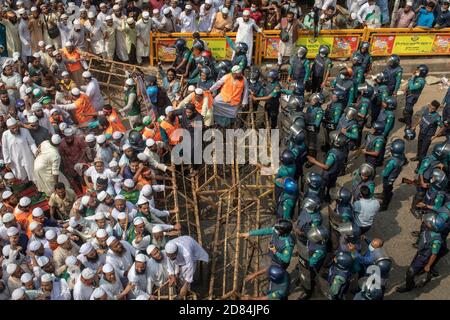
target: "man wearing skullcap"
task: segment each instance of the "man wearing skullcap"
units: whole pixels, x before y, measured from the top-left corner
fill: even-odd
[[[42,142],[46,140],[49,140],[51,136],[47,128],[46,128],[41,125],[40,125],[38,117],[34,114],[30,114],[27,118],[28,122],[27,127],[31,136],[35,142],[37,147],[39,147]],[[39,103],[34,103],[32,106],[31,111],[34,113],[37,108],[42,108]]]
[[[116,54],[118,59],[123,62],[129,62],[128,50],[126,40],[125,26],[127,17],[123,14],[120,6],[116,4],[113,7],[113,11],[112,18],[114,26],[116,30],[116,36],[115,40],[116,48]]]
[[[58,26],[58,22],[59,18],[56,12],[49,10],[49,5],[44,3],[40,6],[41,12],[41,18],[44,22],[43,26],[43,34],[45,43],[50,44],[56,49],[61,48],[61,39],[60,32]]]
[[[133,265],[134,258],[136,255],[136,251],[133,246],[124,240],[120,240],[112,236],[108,238],[107,242],[109,249],[106,256],[106,262],[112,265],[117,271],[119,275],[121,281],[124,281],[126,279],[129,268]]]
[[[90,268],[94,270],[98,270],[99,268],[105,264],[106,255],[104,254],[99,254],[95,248],[94,248],[90,242],[85,242],[80,248],[80,254],[85,259],[81,259],[84,266]]]
[[[150,32],[152,28],[152,20],[150,19],[150,15],[148,11],[143,11],[141,19],[138,20],[136,24],[137,37],[136,50],[136,56],[137,62],[140,66],[142,63],[142,57],[148,57],[150,52],[149,50],[150,40]]]
[[[123,117],[127,116],[131,127],[134,128],[135,123],[140,122],[141,116],[140,117],[141,111],[141,106],[137,94],[137,90],[135,82],[131,77],[125,80],[124,86],[124,90],[125,106],[119,110]]]
[[[89,268],[85,268],[82,272],[75,285],[73,291],[73,300],[89,300],[95,288],[95,283],[97,280],[96,269],[95,271]]]
[[[57,107],[69,111],[74,111],[74,115],[73,119],[76,124],[82,124],[92,120],[92,115],[96,112],[88,96],[77,88],[73,88],[70,92],[72,97],[72,103],[62,104],[58,104]]]
[[[183,108],[188,104],[194,104],[196,112],[203,117],[204,125],[208,127],[213,124],[212,109],[213,102],[213,98],[210,92],[197,87],[194,92],[188,95],[181,101],[177,107],[177,109]]]
[[[19,21],[20,21],[18,27],[19,36],[21,41],[21,56],[22,60],[24,63],[28,63],[31,56],[32,56],[32,52],[31,41],[32,43],[31,34],[28,25],[29,21],[29,17],[27,11],[24,9],[20,9],[19,18],[20,16]]]
[[[31,48],[32,52],[37,52],[39,48],[38,43],[44,39],[43,35],[43,31],[42,24],[44,24],[42,17],[40,17],[37,7],[33,6],[32,8],[31,6],[31,13],[28,20],[28,27],[30,32],[31,38],[30,45],[31,43]]]
[[[65,260],[67,257],[72,255],[77,256],[79,253],[79,246],[75,244],[72,240],[70,240],[68,234],[60,234],[57,238],[58,248],[53,252],[53,256],[55,263],[56,269],[54,274],[58,276],[64,272],[65,268]]]
[[[71,300],[71,295],[70,290],[68,284],[65,279],[61,279],[49,274],[45,274],[41,276],[41,289],[44,295],[47,299],[52,300]]]
[[[188,4],[185,6],[185,10],[181,13],[179,18],[181,27],[181,32],[186,33],[190,33],[197,32],[198,28],[196,20],[196,13],[193,9],[192,5]]]
[[[16,289],[21,287],[22,285],[21,281],[20,279],[24,272],[23,268],[19,265],[15,263],[11,263],[6,266],[6,273],[8,277],[7,282],[8,289],[12,292]]]
[[[152,14],[152,22],[155,27],[156,30],[160,32],[161,31],[163,30],[164,26],[163,22],[165,21],[165,17],[164,16],[160,10],[161,9],[153,9]]]
[[[59,147],[63,171],[67,176],[70,179],[77,177],[77,181],[81,183],[81,178],[75,170],[74,166],[79,163],[83,163],[90,162],[87,155],[87,145],[85,141],[84,137],[75,134],[75,130],[72,128],[67,128],[63,133],[64,137]]]
[[[83,91],[85,92],[94,107],[95,111],[101,111],[105,103],[103,96],[101,92],[100,86],[97,80],[97,79],[92,76],[91,72],[87,71],[84,71],[82,75],[83,76],[84,86],[82,86]]]
[[[126,298],[129,292],[133,289],[133,283],[128,283],[124,290],[119,274],[114,266],[108,263],[107,263],[102,267],[101,271],[103,275],[100,280],[100,288],[103,289],[111,300],[122,300]]]
[[[209,31],[212,33],[219,33],[228,32],[232,30],[233,24],[232,16],[229,13],[229,9],[225,7],[220,8],[220,12],[216,12],[213,18],[212,25],[211,29]]]
[[[36,177],[36,184],[39,191],[50,197],[54,190],[55,185],[59,182],[63,183],[67,189],[70,189],[70,183],[61,171],[61,157],[58,148],[62,140],[60,136],[55,134],[50,139],[43,142],[40,147],[40,150],[34,162],[34,170]]]
[[[18,28],[19,23],[18,22],[17,16],[15,12],[11,10],[6,12],[6,19],[2,19],[1,22],[6,28],[6,45],[9,57],[12,57],[14,52],[21,52],[21,43]]]
[[[89,46],[90,51],[94,54],[103,58],[105,57],[105,46],[103,30],[103,22],[98,19],[96,15],[93,11],[88,11],[87,15],[88,19],[84,24],[84,26],[88,32],[87,39]]]
[[[131,290],[130,294],[130,298],[135,298],[142,294],[152,294],[153,283],[150,274],[150,270],[147,266],[147,262],[149,259],[143,254],[139,254],[135,256],[135,261],[128,272],[127,278],[130,284],[131,282],[134,286],[133,290]]]
[[[1,79],[7,88],[8,96],[12,97],[13,102],[14,104],[16,100],[20,98],[20,95],[19,90],[22,84],[22,79],[19,73],[15,72],[11,65],[7,65],[3,67],[3,71],[1,75]]]
[[[10,117],[7,121],[8,130],[4,131],[2,138],[2,148],[3,158],[7,167],[11,169],[15,177],[20,180],[36,182],[36,180],[33,168],[34,154],[36,153],[37,149],[36,145],[28,130],[20,127],[18,121]],[[19,148],[16,146],[22,146]]]
[[[104,28],[105,40],[105,44],[106,58],[109,60],[113,60],[114,58],[115,53],[116,49],[116,26],[115,28],[113,17],[110,15],[106,15],[105,18]]]
[[[146,253],[151,259],[147,259],[147,267],[149,270],[150,275],[153,285],[157,287],[160,287],[166,283],[169,278],[168,265],[170,263],[168,258],[166,254],[163,250],[164,248],[161,249],[156,246],[152,244],[146,248]]]
[[[70,40],[64,44],[64,48],[62,50],[62,54],[64,59],[66,63],[66,67],[71,77],[76,83],[80,87],[82,84],[82,75],[83,69],[82,62],[82,58],[78,50]]]

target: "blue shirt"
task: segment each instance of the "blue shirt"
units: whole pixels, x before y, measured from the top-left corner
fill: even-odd
[[[417,26],[420,27],[425,27],[430,28],[434,25],[433,24],[435,18],[433,12],[428,12],[425,8],[421,8],[418,13]]]

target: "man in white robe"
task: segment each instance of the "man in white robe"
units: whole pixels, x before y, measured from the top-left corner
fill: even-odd
[[[74,287],[73,292],[73,299],[76,300],[90,300],[90,298],[95,288],[94,286],[94,282],[96,277],[96,272],[89,268],[85,268],[81,273]]]
[[[2,136],[2,151],[5,164],[11,169],[15,177],[20,180],[27,180],[34,182],[37,180],[34,171],[34,156],[37,150],[36,145],[27,128],[19,128],[19,123],[13,117],[7,120],[8,130],[5,131]]]
[[[116,32],[116,54],[119,59],[123,62],[128,62],[129,58],[128,53],[126,42],[126,35],[124,31],[122,31],[121,27],[124,23],[124,21],[128,18],[123,14],[118,5],[114,5],[113,10],[114,14],[112,16],[113,21]]]
[[[136,52],[136,56],[138,64],[142,64],[142,57],[149,57],[149,52],[150,32],[152,28],[152,21],[147,10],[142,13],[142,17],[136,24],[137,37]]]
[[[205,0],[205,3],[200,6],[199,21],[199,32],[209,32],[209,31],[212,27],[212,23],[214,19],[215,13],[216,15],[216,10],[213,6],[213,1],[211,0]]]
[[[20,9],[19,12],[20,16],[21,16],[18,28],[19,32],[19,36],[21,41],[21,55],[22,59],[26,64],[32,55],[31,38],[31,34],[28,25],[28,13],[24,10],[26,9]]]
[[[114,266],[114,268],[118,271],[120,279],[123,283],[126,282],[127,276],[128,271],[134,262],[134,258],[136,254],[135,249],[127,242],[123,240],[120,240],[112,236],[107,239],[107,244],[109,247],[106,257],[106,262]]]
[[[56,278],[52,275],[47,273],[41,276],[41,290],[45,296],[49,297],[49,300],[71,300],[71,295],[69,287],[65,279]]]
[[[243,10],[243,16],[236,19],[236,21],[234,25],[234,29],[237,29],[236,39],[235,42],[243,42],[248,45],[247,58],[248,66],[250,66],[252,61],[253,45],[254,40],[253,39],[253,31],[255,30],[259,33],[263,34],[262,30],[257,26],[254,19],[250,18],[250,10]],[[235,54],[233,50],[233,58]]]
[[[84,26],[88,32],[87,40],[89,44],[90,51],[96,55],[98,55],[103,58],[106,56],[105,48],[104,33],[104,26],[101,21],[97,19],[94,12],[90,11],[88,13],[88,20],[84,24]]]
[[[97,80],[98,79],[93,78],[91,72],[87,71],[84,71],[82,75],[84,81],[86,85],[81,87],[85,92],[96,111],[101,111],[105,103],[104,98],[101,92],[100,86]]]

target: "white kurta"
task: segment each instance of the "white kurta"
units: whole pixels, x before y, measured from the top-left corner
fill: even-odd
[[[188,15],[187,16],[185,11],[183,11],[180,15],[179,19],[180,19],[181,28],[181,32],[184,33],[192,33],[197,31],[197,27],[196,20],[195,12],[193,11]]]
[[[15,177],[21,180],[27,180],[35,182],[36,178],[34,172],[34,153],[37,149],[36,145],[28,130],[29,129],[20,128],[19,134],[15,135],[8,130],[5,131],[2,136],[2,151],[5,164],[9,164]]]
[[[114,25],[116,30],[115,35],[116,33],[116,53],[118,58],[123,62],[125,62],[129,60],[127,47],[126,42],[126,35],[124,31],[121,31],[122,21],[127,17],[123,16],[119,18],[115,15],[112,15]]]
[[[152,286],[153,286],[150,275],[150,271],[148,267],[147,266],[143,274],[139,274],[137,273],[135,268],[135,264],[133,264],[128,273],[127,277],[129,281],[135,285],[134,289],[130,292],[132,296],[132,298],[135,298],[142,294],[146,294],[144,293],[151,294],[152,292]]]
[[[6,86],[15,87],[17,88],[17,90],[9,89],[7,91],[9,96],[13,97],[16,100],[20,98],[20,94],[19,90],[22,85],[22,80],[20,75],[16,72],[15,72],[10,76],[5,76],[2,72],[1,79],[2,81]]]
[[[65,279],[58,279],[53,281],[53,288],[50,295],[50,300],[71,300],[71,295],[70,291],[69,286]]]
[[[105,103],[98,81],[94,78],[92,78],[90,82],[87,84],[85,93],[86,93],[89,98],[89,99],[96,111],[101,111]]]
[[[113,251],[109,249],[107,254],[105,263],[109,263],[114,266],[114,267],[118,272],[121,279],[127,278],[123,274],[132,266],[134,262],[135,250],[127,241],[121,240],[123,246],[125,251],[122,256],[116,255]]]
[[[90,300],[91,294],[93,293],[94,289],[93,287],[87,286],[86,285],[82,283],[80,279],[81,275],[80,275],[74,287],[73,292],[73,299],[76,300]]]
[[[214,16],[215,16],[216,11],[213,6],[207,11],[206,12],[205,5],[206,4],[202,4],[200,8],[199,19],[199,27],[198,25],[199,32],[207,32],[211,29]]]
[[[105,52],[104,29],[103,23],[98,20],[97,19],[93,25],[89,20],[87,21],[86,21],[84,25],[86,29],[89,33],[90,44],[90,48],[94,54],[95,54],[99,55],[103,57],[103,55]]]
[[[236,42],[243,42],[248,45],[247,58],[248,66],[250,66],[252,61],[253,41],[253,31],[254,29],[260,32],[260,28],[256,24],[254,20],[250,18],[248,22],[245,22],[242,17],[236,19],[234,26],[238,26],[236,37]],[[234,57],[235,52],[232,56]]]
[[[60,171],[61,158],[57,148],[52,145],[47,139],[41,143],[40,147],[40,151],[34,162],[34,169],[36,176],[36,182],[38,190],[50,196],[54,190],[54,180],[53,176],[57,175],[59,176],[58,180],[65,184],[66,188],[70,188],[70,185],[67,179]]]
[[[105,36],[106,34],[105,45],[106,55],[107,59],[112,60],[113,60],[115,52],[116,46],[116,30],[114,26],[107,26],[106,24],[105,29]]]
[[[22,49],[21,50],[21,55],[24,62],[25,58],[32,55],[31,38],[31,34],[28,27],[28,21],[21,19],[20,23],[19,24],[19,36],[21,41],[21,45]]]
[[[136,52],[138,63],[142,63],[142,57],[148,57],[149,55],[149,51],[150,33],[152,25],[152,23],[150,19],[146,22],[145,23],[143,19],[140,19],[136,24],[137,37]],[[142,37],[144,41],[141,40]]]

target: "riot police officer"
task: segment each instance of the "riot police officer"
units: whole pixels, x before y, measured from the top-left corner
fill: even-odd
[[[295,170],[294,181],[298,181],[300,177],[302,182],[303,178],[303,166],[307,160],[306,155],[307,157],[307,147],[305,143],[305,134],[303,130],[302,130],[295,135],[291,137],[288,141],[287,148],[294,154],[295,158],[296,172]],[[303,192],[303,184],[301,181],[301,188]]]
[[[343,101],[345,97],[345,93],[339,89],[333,89],[331,96],[331,103],[327,105],[326,109],[324,113],[323,123],[322,124],[324,128],[325,145],[322,147],[322,151],[327,152],[330,147],[330,140],[329,136],[331,132],[335,130],[341,117],[342,113],[345,108],[343,104]]]
[[[307,235],[311,228],[315,226],[316,227],[322,224],[322,218],[320,210],[320,203],[315,200],[311,198],[304,198],[303,204],[299,214],[298,219],[294,228],[297,238],[301,243],[306,244],[307,240]]]
[[[372,105],[372,101],[374,93],[374,89],[372,85],[367,84],[358,90],[362,94],[358,98],[355,107],[357,111],[357,118],[356,118],[359,130],[357,147],[361,144],[362,137],[362,133],[368,117],[369,110],[371,110]]]
[[[373,97],[370,111],[371,115],[371,125],[377,120],[380,113],[382,109],[382,102],[386,100],[389,95],[387,84],[387,76],[383,73],[378,73],[375,78],[374,93]]]
[[[439,255],[441,255],[442,242],[442,238],[440,233],[444,227],[445,222],[441,217],[433,213],[430,213],[424,216],[424,230],[420,233],[419,238],[418,250],[409,267],[406,273],[406,281],[405,285],[398,287],[396,290],[401,293],[410,291],[416,287],[416,284],[414,280],[415,276],[425,271],[427,277],[423,285],[430,280],[432,276],[431,271]]]
[[[333,65],[332,60],[328,56],[330,52],[330,48],[324,44],[319,47],[319,52],[316,56],[312,64],[311,71],[312,69],[311,76],[311,93],[321,92],[327,81],[330,74],[331,69]]]
[[[353,208],[351,203],[352,195],[350,191],[346,187],[341,187],[338,192],[338,196],[334,210],[329,209],[329,220],[331,233],[330,237],[331,243],[331,247],[333,251],[337,250],[339,246],[339,241],[340,235],[339,230],[343,223],[353,222]]]
[[[250,75],[249,80],[250,78],[248,85],[250,94],[256,97],[260,97],[264,96],[264,87],[260,80],[260,71],[257,67],[253,66],[252,66],[250,70]],[[257,105],[252,106],[256,109],[257,109]]]
[[[173,64],[173,66],[175,69],[177,74],[185,74],[190,71],[192,71],[195,67],[191,60],[193,60],[192,52],[191,51],[186,45],[186,40],[181,38],[180,38],[178,39],[177,39],[174,46],[176,49],[176,55],[175,60]],[[191,70],[186,70],[189,63],[190,67],[191,65]]]
[[[430,186],[425,194],[423,201],[418,203],[416,207],[427,210],[433,210],[435,211],[444,205],[446,198],[446,191],[448,180],[445,174],[442,170],[435,168],[432,173],[432,177],[430,181]]]
[[[339,71],[339,74],[332,83],[331,86],[332,88],[336,88],[340,89],[345,92],[345,97],[343,102],[345,107],[348,107],[352,105],[354,101],[356,95],[354,82],[352,78],[353,74],[352,69],[345,67]]]
[[[347,148],[350,150],[354,150],[358,142],[359,136],[359,128],[356,119],[358,112],[355,108],[351,107],[347,107],[345,113],[341,117],[336,128],[336,131],[344,135],[347,139]]]
[[[298,187],[296,181],[289,177],[284,179],[284,189],[280,196],[277,200],[276,207],[276,214],[277,218],[281,218],[289,220],[293,218],[295,206],[296,206],[298,195]]]
[[[232,39],[227,36],[224,37],[229,45],[235,52],[234,56],[232,60],[232,66],[239,65],[243,71],[247,68],[248,64],[247,57],[248,46],[247,43],[243,42],[238,42],[234,43]]]
[[[310,78],[310,71],[311,73],[310,63],[307,57],[308,49],[304,46],[300,46],[298,50],[297,49],[297,54],[292,56],[290,60],[290,64],[288,74],[288,82],[295,81],[296,85],[297,93],[303,102],[304,101],[305,81]]]
[[[370,46],[370,43],[366,41],[362,41],[360,45],[360,48],[354,54],[354,55],[358,54],[362,56],[363,59],[361,64],[364,68],[364,73],[367,74],[372,68],[372,58],[369,50]]]
[[[319,226],[317,227],[312,227],[307,235],[307,242],[306,246],[300,242],[298,243],[299,253],[299,262],[297,266],[299,274],[301,289],[300,295],[298,299],[301,300],[310,298],[315,286],[315,279],[317,274],[319,274],[327,253],[327,243],[329,236],[328,230],[323,226]]]
[[[328,277],[329,290],[329,294],[328,298],[332,300],[343,300],[347,292],[352,274],[353,259],[350,253],[342,251],[338,251],[329,270]]]
[[[395,115],[393,111],[396,109],[397,105],[397,100],[393,97],[387,97],[382,103],[383,108],[380,112],[376,121],[381,121],[379,122],[385,123],[385,127],[383,135],[387,139],[395,124]]]
[[[271,239],[269,245],[269,254],[271,257],[272,264],[277,265],[286,270],[290,263],[293,249],[295,244],[294,239],[291,233],[293,226],[290,220],[283,219],[279,219],[272,228],[271,227],[260,229],[252,230],[247,233],[243,233],[239,234],[239,236],[246,239],[251,236],[262,236],[271,235]]]
[[[330,190],[335,187],[337,179],[342,170],[344,170],[345,163],[348,153],[346,146],[346,137],[335,131],[330,134],[330,140],[332,141],[333,147],[328,151],[325,160],[325,164],[319,161],[313,157],[307,155],[308,162],[321,168],[322,170],[322,177],[324,181],[325,194],[324,201],[329,203],[330,199]]]
[[[364,185],[368,187],[370,191],[371,196],[373,195],[375,188],[374,177],[375,179],[375,172],[373,167],[370,164],[364,163],[353,173],[352,186],[352,194],[354,202],[361,198],[360,189]]]
[[[397,92],[400,88],[403,73],[403,69],[400,65],[400,59],[398,55],[394,54],[388,58],[387,62],[387,66],[382,73],[386,73],[387,81],[388,92],[390,96],[397,97]]]
[[[270,267],[250,275],[246,277],[247,282],[263,273],[267,272],[269,280],[269,287],[267,292],[264,296],[260,296],[254,297],[246,295],[241,298],[243,300],[287,300],[289,294],[290,286],[290,277],[288,272],[282,268],[277,265],[271,265]]]
[[[406,124],[406,128],[411,128],[412,124],[412,119],[414,111],[413,109],[419,98],[424,88],[426,83],[425,78],[428,73],[428,68],[425,64],[420,64],[411,79],[409,79],[406,94],[406,99],[405,108],[403,112],[404,117],[399,119],[400,122],[404,122]]]
[[[322,202],[321,201],[321,197],[323,186],[323,179],[321,175],[317,173],[313,172],[309,172],[306,176],[306,188],[305,197],[311,198],[315,200],[318,203]]]
[[[359,86],[365,83],[365,68],[363,65],[363,60],[364,60],[363,56],[359,53],[355,53],[352,57],[352,62],[353,80],[355,88],[355,92],[357,92]]]
[[[384,297],[382,290],[376,286],[376,284],[371,277],[368,277],[363,279],[361,287],[361,291],[355,294],[353,300],[370,300],[372,301],[383,300],[383,295]]]
[[[419,165],[424,156],[427,154],[431,141],[437,130],[437,126],[442,127],[443,125],[442,119],[438,112],[440,104],[437,100],[434,100],[424,109],[420,122],[413,128],[414,132],[416,128],[419,124],[420,130],[418,137],[417,153],[415,157],[410,160],[415,161],[419,161]]]
[[[283,189],[284,178],[290,177],[294,178],[296,172],[295,155],[288,148],[282,152],[281,156],[280,161],[282,165],[278,169],[275,179],[275,198],[278,199]]]
[[[231,61],[227,60],[222,60],[215,65],[216,75],[217,73],[217,79],[220,79],[225,75],[231,71],[232,66],[233,66]]]
[[[308,149],[308,154],[315,157],[317,154],[317,142],[321,124],[324,112],[321,107],[321,103],[323,103],[323,99],[322,94],[316,93],[311,96],[310,100],[310,104],[307,106],[305,118],[306,130],[306,142]]]
[[[386,141],[383,135],[384,131],[384,123],[376,121],[373,125],[372,129],[372,133],[369,133],[366,137],[365,146],[362,152],[365,156],[365,162],[369,164],[373,167],[376,173],[376,168],[383,165],[385,152]]]
[[[404,140],[400,139],[395,139],[390,146],[391,156],[387,161],[384,169],[381,174],[383,178],[383,184],[382,198],[383,200],[380,207],[380,211],[385,211],[388,207],[393,195],[393,185],[395,181],[400,174],[403,167],[407,162],[406,158],[404,154],[405,148],[405,144]]]

